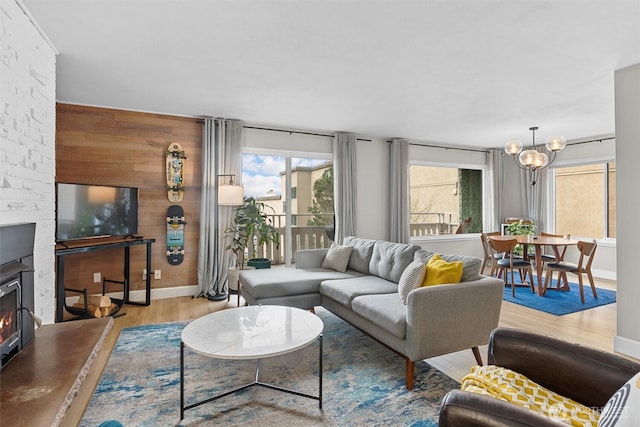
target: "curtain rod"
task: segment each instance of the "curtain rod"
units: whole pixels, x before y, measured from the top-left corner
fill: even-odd
[[[419,146],[422,147],[437,148],[447,150],[451,150],[466,151],[484,153],[489,153],[489,151],[487,150],[476,149],[466,148],[450,147],[434,145],[417,143],[411,143],[410,141],[409,145]],[[393,141],[389,140],[387,142],[391,143]]]
[[[575,142],[571,143],[567,143],[567,146],[579,145],[584,144],[596,142],[602,142],[608,140],[615,140],[615,136],[612,137],[602,138],[584,141]]]
[[[330,137],[334,137],[334,135],[309,132],[280,129],[277,129],[262,127],[243,125],[243,128],[259,130],[264,130],[268,131],[281,132],[292,134],[298,134],[315,136]],[[357,141],[371,142],[371,139],[367,139],[357,138]]]

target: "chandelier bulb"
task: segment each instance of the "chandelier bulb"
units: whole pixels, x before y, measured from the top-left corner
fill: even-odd
[[[546,141],[546,147],[549,151],[554,152],[560,151],[564,149],[566,146],[566,138],[565,138],[561,136],[550,136]]]

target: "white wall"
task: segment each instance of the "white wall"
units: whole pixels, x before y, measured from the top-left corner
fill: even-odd
[[[35,246],[34,250],[35,312],[46,323],[53,323],[55,308],[54,240],[55,198],[54,182],[55,172],[55,51],[48,42],[38,31],[16,1],[1,1],[0,7],[0,140],[0,225],[28,222],[36,222]]]
[[[640,359],[640,311],[638,307],[640,300],[640,284],[638,279],[636,253],[640,236],[640,228],[638,224],[638,181],[640,177],[637,161],[640,157],[640,64],[615,71],[615,88],[616,160],[617,228],[618,232],[617,279],[617,335],[614,340],[614,349]]]

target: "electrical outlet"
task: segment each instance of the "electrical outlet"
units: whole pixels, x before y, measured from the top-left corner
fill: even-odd
[[[157,279],[161,279],[161,270],[155,270],[154,273],[154,279],[159,280]]]
[[[93,282],[96,283],[100,283],[101,281],[101,273],[99,272],[95,273],[93,273]]]
[[[147,271],[148,270],[144,269],[142,271],[142,280],[146,280],[147,276]]]

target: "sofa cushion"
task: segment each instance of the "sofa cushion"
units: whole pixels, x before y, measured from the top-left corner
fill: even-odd
[[[598,426],[633,427],[637,425],[638,420],[640,420],[640,371],[622,386],[611,398],[602,410],[598,424]]]
[[[350,256],[354,247],[348,246],[343,246],[333,243],[332,243],[326,254],[324,259],[322,263],[322,268],[331,269],[337,271],[342,272],[346,271]]]
[[[461,282],[473,281],[478,279],[480,274],[480,270],[482,266],[482,259],[475,257],[460,255],[452,255],[440,254],[440,257],[447,262],[451,262],[462,261],[463,265],[463,270]],[[420,260],[426,264],[436,252],[420,249],[415,253],[414,260]]]
[[[463,269],[463,265],[462,261],[448,262],[442,259],[439,254],[435,254],[426,265],[426,270],[422,286],[428,286],[444,284],[452,284],[459,283],[462,276]],[[417,263],[421,261],[413,261]]]
[[[354,247],[348,264],[348,269],[357,271],[365,274],[369,274],[369,265],[373,251],[375,240],[359,238],[351,236],[348,236],[344,238],[343,244]]]
[[[423,283],[425,277],[426,267],[421,261],[414,261],[408,265],[403,273],[398,283],[398,292],[401,302],[406,305],[407,295],[414,289],[420,287]]]
[[[412,245],[382,241],[376,241],[374,245],[373,251],[369,267],[370,274],[374,275],[393,282],[398,283],[402,274],[408,265],[413,261],[415,252],[420,248],[416,245]]]
[[[353,312],[372,322],[400,339],[406,338],[406,323],[407,311],[406,306],[401,303],[395,294],[379,294],[377,295],[365,295],[357,297],[351,302]]]
[[[383,294],[392,293],[397,300],[397,284],[375,276],[362,276],[354,278],[331,280],[326,280],[322,281],[319,288],[321,294],[334,300],[347,307],[351,308],[351,301],[356,297],[369,294]]]
[[[339,279],[352,278],[361,275],[361,273],[348,271],[346,272],[339,272],[332,270],[318,268],[308,269],[273,268],[271,269],[241,270],[239,277],[241,284],[241,292],[244,289],[256,299],[302,294],[317,293],[321,282],[328,279]]]

